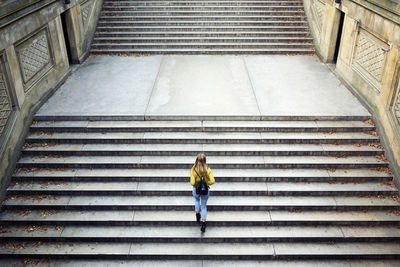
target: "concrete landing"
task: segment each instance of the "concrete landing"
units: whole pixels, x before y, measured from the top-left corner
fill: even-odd
[[[202,56],[160,56],[138,57],[92,56],[76,70],[66,82],[36,114],[42,116],[135,116],[139,117],[148,116],[252,116],[256,118],[262,116],[369,116],[370,114],[317,57],[313,56]]]

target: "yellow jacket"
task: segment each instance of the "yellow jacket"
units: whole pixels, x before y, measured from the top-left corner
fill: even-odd
[[[196,186],[199,181],[200,181],[201,177],[197,174],[195,170],[194,172],[194,168],[191,169],[190,178],[190,182],[192,186]],[[215,179],[210,168],[208,168],[206,177],[205,178],[206,183],[208,186],[213,184],[215,183]]]

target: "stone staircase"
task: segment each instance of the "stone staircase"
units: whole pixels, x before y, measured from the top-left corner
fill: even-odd
[[[302,2],[298,0],[286,0],[282,1],[270,0],[242,0],[238,1],[226,0],[176,0],[172,1],[156,0],[105,0],[101,12],[91,50],[91,54],[235,54],[314,54],[314,48]]]
[[[239,266],[254,266],[264,264],[258,260],[273,260],[276,266],[292,266],[312,260],[309,266],[316,266],[316,260],[322,260],[323,266],[350,266],[348,262],[363,260],[376,260],[388,266],[397,266],[400,255],[400,206],[398,193],[373,124],[368,117],[343,117],[336,120],[289,118],[282,120],[253,121],[249,120],[234,121],[223,118],[171,121],[164,120],[133,121],[104,118],[67,117],[63,118],[37,116],[32,124],[0,214],[1,263],[30,259],[69,260],[70,267],[89,260],[98,262],[92,266],[106,266],[102,260],[107,260],[107,266],[115,266],[123,261],[134,260],[135,266],[171,264],[167,266],[232,266],[234,260],[247,260]],[[199,225],[195,222],[194,203],[189,182],[189,170],[198,152],[205,152],[216,179],[209,201],[208,227],[205,234],[201,234]]]

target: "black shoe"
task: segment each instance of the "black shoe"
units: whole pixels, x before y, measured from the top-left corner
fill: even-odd
[[[200,213],[196,213],[196,220],[199,224],[201,216]]]
[[[206,222],[202,222],[201,228],[201,232],[203,232],[203,234],[206,230]]]

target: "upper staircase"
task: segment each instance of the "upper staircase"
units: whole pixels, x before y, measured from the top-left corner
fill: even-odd
[[[119,121],[87,120],[77,117],[58,119],[37,116],[31,127],[0,214],[0,254],[4,263],[13,259],[67,259],[71,266],[85,265],[89,259],[98,260],[96,266],[105,266],[103,260],[110,266],[115,266],[123,260],[136,260],[136,266],[168,264],[176,266],[216,266],[233,264],[231,260],[248,260],[236,266],[252,266],[263,265],[257,260],[274,260],[277,266],[301,266],[309,260],[314,260],[306,266],[316,266],[315,260],[322,260],[324,266],[346,266],[357,260],[369,261],[376,260],[385,266],[397,266],[400,255],[400,206],[398,193],[373,124],[368,117],[345,117],[336,121],[323,120],[249,121]],[[189,182],[189,171],[198,152],[204,152],[216,178],[216,183],[212,186],[208,207],[208,227],[205,234],[200,234],[200,226],[195,222],[194,203]]]
[[[282,1],[270,0],[242,0],[238,1],[226,0],[175,0],[171,1],[159,0],[105,0],[101,12],[91,50],[92,54],[219,54],[314,54],[313,40],[310,35],[307,20],[301,0],[286,0]]]

